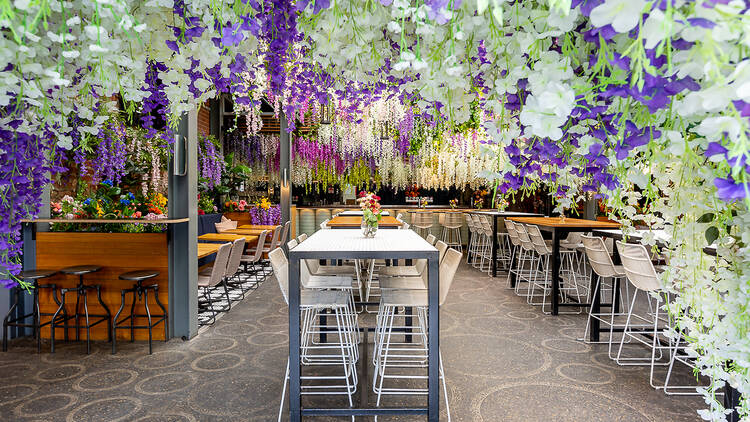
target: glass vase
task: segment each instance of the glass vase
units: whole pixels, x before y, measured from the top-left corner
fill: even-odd
[[[362,232],[365,237],[370,238],[374,237],[378,229],[378,225],[377,223],[373,224],[370,224],[363,220],[361,224],[361,226]]]

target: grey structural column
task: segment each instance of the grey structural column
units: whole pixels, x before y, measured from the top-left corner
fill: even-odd
[[[169,167],[169,184],[168,201],[170,218],[189,218],[189,222],[169,225],[169,319],[171,336],[189,339],[195,336],[198,330],[197,243],[197,114],[197,109],[184,114],[180,121],[174,157]],[[184,162],[176,162],[177,158]]]
[[[584,219],[591,220],[596,220],[597,210],[597,200],[593,198],[590,198],[585,201],[584,206]]]
[[[285,114],[281,111],[280,116],[280,177],[281,181],[280,192],[281,223],[284,224],[291,220],[291,136],[287,131],[288,123]]]

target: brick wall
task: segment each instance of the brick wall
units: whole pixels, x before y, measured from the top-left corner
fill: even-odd
[[[206,135],[210,135],[210,116],[209,103],[207,102],[199,109],[197,118],[198,122],[198,130],[200,134]]]

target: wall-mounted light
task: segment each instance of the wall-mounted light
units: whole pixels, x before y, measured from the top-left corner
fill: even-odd
[[[282,188],[288,188],[289,186],[288,174],[287,171],[289,171],[285,168],[286,169],[283,169]]]
[[[179,134],[175,134],[174,150],[173,161],[173,171],[174,175],[179,176],[184,176],[187,174],[186,155],[186,149],[185,138],[180,136]]]

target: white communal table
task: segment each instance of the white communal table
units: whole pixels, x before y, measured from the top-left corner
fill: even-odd
[[[341,229],[339,230],[319,230],[289,252],[289,333],[290,385],[289,408],[291,422],[301,421],[302,416],[345,416],[426,415],[429,422],[439,422],[439,366],[438,362],[439,340],[439,255],[438,250],[412,230],[379,230],[374,238],[365,238],[360,229]],[[427,259],[428,281],[428,404],[427,408],[379,408],[367,407],[367,394],[363,394],[362,407],[333,409],[301,408],[300,323],[300,259],[322,259],[329,260],[352,259]],[[367,328],[364,328],[363,354],[360,359],[366,368]],[[364,392],[368,387],[366,375],[360,378],[360,387]]]

